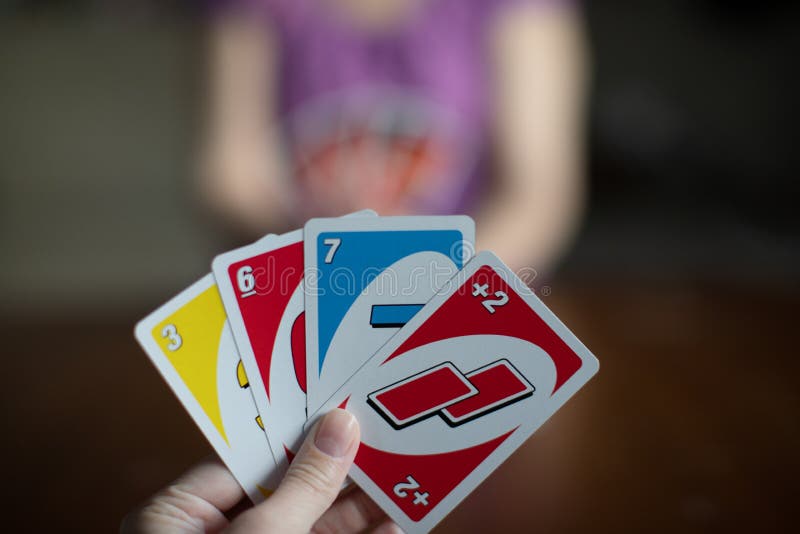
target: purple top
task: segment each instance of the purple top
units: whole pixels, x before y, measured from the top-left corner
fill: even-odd
[[[345,147],[348,158],[362,162],[361,170],[368,169],[369,183],[350,184],[360,206],[374,207],[381,213],[392,210],[425,213],[448,213],[471,210],[488,152],[491,108],[487,31],[499,9],[520,0],[422,0],[409,17],[388,30],[364,31],[332,5],[318,0],[231,0],[268,18],[277,35],[281,58],[278,76],[278,111],[290,146],[302,211],[324,212],[324,202],[333,189],[331,184],[345,181],[354,174],[351,166],[343,172],[339,157]]]

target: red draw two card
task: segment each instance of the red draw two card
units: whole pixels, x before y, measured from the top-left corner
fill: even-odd
[[[384,346],[312,417],[312,421],[338,405],[354,413],[360,422],[362,439],[350,476],[408,532],[429,531],[598,371],[598,360],[495,255],[484,251],[470,262]]]

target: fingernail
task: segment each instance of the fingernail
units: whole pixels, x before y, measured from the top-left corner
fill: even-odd
[[[357,421],[347,410],[335,409],[324,417],[317,431],[314,442],[317,448],[327,455],[337,458],[346,455],[350,449],[356,436]]]

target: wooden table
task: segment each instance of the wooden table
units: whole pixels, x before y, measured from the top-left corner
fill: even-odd
[[[545,301],[601,359],[600,374],[441,524],[438,532],[673,532],[788,531],[793,529],[800,471],[800,355],[795,338],[798,297],[780,291],[677,284],[604,283],[556,283]],[[0,330],[4,342],[3,435],[0,455],[3,459],[5,526],[8,531],[26,530],[113,531],[126,511],[211,450],[133,340],[132,325],[144,313],[135,312],[129,320],[105,322],[91,319],[4,321]]]

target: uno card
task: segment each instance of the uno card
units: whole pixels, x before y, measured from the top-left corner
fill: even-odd
[[[277,487],[280,477],[249,387],[248,379],[239,357],[213,275],[208,274],[138,323],[135,329],[136,338],[222,460],[252,500],[257,503],[266,497]]]
[[[420,216],[416,217],[383,217],[371,219],[312,219],[305,225],[306,309],[307,406],[309,414],[314,413],[370,356],[396,333],[399,328],[418,312],[440,287],[462,267],[474,248],[474,222],[467,216]]]
[[[482,251],[452,279],[309,420],[308,426],[333,407],[343,407],[354,414],[361,425],[361,442],[350,476],[407,532],[429,531],[512,453],[599,370],[598,360],[494,254]]]
[[[212,267],[245,370],[250,378],[250,386],[259,413],[264,421],[268,440],[280,472],[284,471],[299,448],[306,416],[306,383],[305,330],[303,282],[303,230],[297,230],[280,236],[275,236],[223,254],[214,259]],[[367,210],[349,215],[355,217],[376,216],[375,212]]]
[[[303,270],[303,248],[302,229],[220,255],[213,262],[212,266],[245,369],[250,377],[251,387],[258,411],[264,420],[269,443],[280,471],[284,471],[297,449],[294,442],[306,419],[305,404],[305,329],[302,288]]]

